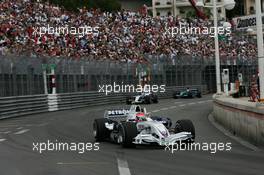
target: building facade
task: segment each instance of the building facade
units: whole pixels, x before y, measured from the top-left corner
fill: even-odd
[[[167,16],[169,15],[186,17],[186,15],[189,11],[193,11],[193,8],[190,3],[189,0],[152,0],[152,7],[148,7],[150,8],[148,9],[152,11],[154,17],[157,16]],[[225,10],[225,8],[224,7],[218,8],[218,17],[221,18],[227,18],[225,17],[231,18],[237,16],[241,16],[255,14],[255,0],[235,0],[236,4],[236,6],[233,10],[229,11]],[[213,0],[196,0],[197,4],[197,6],[201,5],[208,6],[212,6],[213,4]],[[224,0],[216,0],[218,5],[219,5],[223,4]],[[263,11],[264,4],[264,0],[260,0],[262,1],[262,9]],[[209,12],[211,12],[212,15],[212,8],[207,8]],[[202,10],[206,12],[206,7],[199,7],[204,9]]]
[[[126,9],[134,11],[138,11],[144,4],[148,6],[148,10],[152,13],[154,17],[159,16],[167,16],[171,15],[176,16],[186,17],[189,12],[193,12],[193,8],[190,3],[189,0],[120,0],[123,9]],[[218,8],[218,15],[219,19],[222,18],[231,18],[239,16],[243,16],[248,15],[255,14],[255,0],[235,0],[236,4],[235,8],[231,11],[227,11],[224,7],[220,8]],[[213,4],[213,0],[196,0],[198,7],[199,5],[212,6]],[[200,7],[205,12],[208,14],[208,10],[212,15],[212,8]],[[222,5],[224,0],[223,0],[216,0],[218,5]],[[262,9],[263,11],[264,4],[264,0],[260,0],[262,1]]]
[[[255,12],[255,0],[244,0],[244,6],[245,14],[248,15],[255,14],[256,10]],[[263,10],[264,4],[264,0],[261,0],[262,8],[262,12]]]
[[[149,10],[152,10],[153,16],[166,16],[170,15],[177,16],[186,17],[186,16],[188,13],[193,11],[193,8],[189,1],[190,0],[152,0],[152,7],[149,7]],[[200,8],[204,8],[203,5],[212,5],[212,0],[197,0],[197,6]],[[220,8],[219,10],[218,8],[219,16],[220,17],[224,18],[226,15],[225,10],[224,8]],[[217,4],[219,5],[224,1],[222,0],[216,0],[218,1]]]

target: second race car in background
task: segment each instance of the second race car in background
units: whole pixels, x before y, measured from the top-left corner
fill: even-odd
[[[201,91],[198,89],[187,89],[185,90],[179,91],[175,91],[173,94],[173,98],[177,99],[178,98],[196,98],[194,97],[201,98],[202,96]]]
[[[126,97],[126,104],[130,105],[131,104],[145,104],[158,103],[158,96],[152,92],[144,92],[142,93],[134,96],[130,96]]]

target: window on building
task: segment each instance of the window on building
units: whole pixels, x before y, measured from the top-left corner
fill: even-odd
[[[246,1],[245,3],[246,0],[235,0],[236,4],[234,9],[232,10],[226,10],[226,15],[228,19],[230,19],[238,16],[242,16],[246,15],[246,10],[245,5]]]
[[[185,14],[185,11],[184,10],[180,10],[180,14]]]
[[[250,14],[255,14],[255,9],[252,5],[250,8],[250,12],[249,10]]]

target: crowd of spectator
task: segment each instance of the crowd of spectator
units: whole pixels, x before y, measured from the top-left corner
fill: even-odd
[[[198,19],[185,19],[169,17],[160,17],[154,18],[150,16],[128,11],[121,11],[116,13],[102,12],[98,9],[88,10],[84,8],[78,10],[80,12],[71,12],[46,2],[33,2],[30,0],[0,0],[0,55],[6,55],[10,54],[21,55],[26,55],[34,57],[44,56],[49,57],[57,57],[90,58],[103,60],[107,59],[125,62],[145,62],[145,55],[165,55],[171,58],[184,55],[189,55],[195,57],[201,57],[208,58],[214,56],[214,42],[213,38],[206,35],[197,34],[179,35],[172,37],[165,32],[167,28],[181,25],[192,26],[211,26],[214,24],[209,20],[205,21]],[[229,36],[226,36],[224,40],[220,40],[220,54],[223,58],[227,57],[231,58],[250,59],[256,58],[256,44],[245,37],[238,36],[233,33]],[[73,27],[78,28],[81,26],[88,26],[94,28],[98,28],[99,32],[92,33],[82,36],[78,35],[57,33],[53,34],[46,33],[42,35],[34,30],[46,26],[59,27]]]

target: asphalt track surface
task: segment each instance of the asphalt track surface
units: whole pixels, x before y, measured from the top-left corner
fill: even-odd
[[[68,111],[64,111],[35,115],[0,121],[0,174],[3,175],[120,175],[182,175],[221,175],[225,174],[240,175],[264,175],[264,151],[253,151],[228,137],[213,126],[208,119],[208,115],[212,112],[212,101],[210,96],[206,96],[200,99],[173,99],[161,100],[159,104],[146,105],[146,109],[154,114],[171,117],[174,121],[187,118],[192,120],[196,128],[196,142],[202,143],[204,142],[211,143],[215,142],[232,143],[232,147],[231,151],[220,151],[213,154],[208,151],[176,151],[173,153],[163,148],[141,146],[134,149],[125,149],[118,145],[112,143],[104,142],[100,143],[100,147],[99,151],[87,151],[82,154],[75,151],[47,151],[41,154],[35,150],[33,152],[33,143],[40,142],[47,142],[47,140],[62,142],[94,142],[92,134],[92,123],[94,119],[102,117],[105,109],[110,108],[116,108],[124,105],[119,104],[108,106],[91,107]]]

